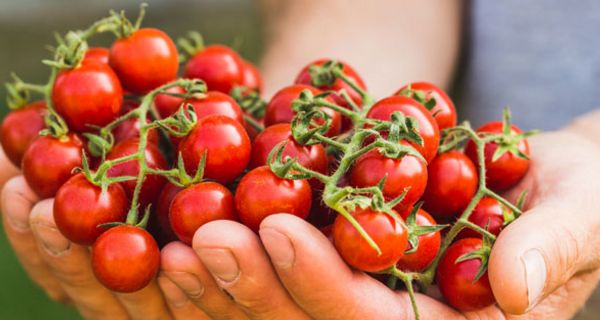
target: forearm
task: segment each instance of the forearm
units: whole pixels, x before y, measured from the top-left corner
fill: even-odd
[[[600,147],[600,109],[591,112],[583,115],[577,118],[566,127],[565,126],[565,130],[575,133],[591,141]]]

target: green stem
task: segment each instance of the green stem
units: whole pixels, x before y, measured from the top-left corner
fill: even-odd
[[[516,206],[511,203],[507,200],[491,190],[487,189],[486,194],[491,197],[494,198],[509,209],[518,215],[522,214],[522,210],[520,209]]]

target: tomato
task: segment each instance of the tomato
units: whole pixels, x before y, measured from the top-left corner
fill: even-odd
[[[185,107],[191,104],[199,120],[209,115],[217,114],[229,117],[237,121],[242,124],[244,124],[244,115],[242,110],[238,104],[234,99],[227,95],[218,91],[209,91],[201,97],[196,97],[185,100],[181,98],[164,95],[158,95],[156,99],[156,104],[161,117],[165,118],[173,114],[178,111],[182,103],[185,103]],[[175,93],[184,93],[183,89],[179,87],[174,87],[167,91]]]
[[[115,141],[117,144],[123,141],[135,138],[139,138],[140,127],[140,123],[137,117],[133,117],[126,120],[117,126],[113,130],[113,134]],[[139,102],[132,100],[124,100],[121,115],[123,115],[131,111],[139,106]],[[147,137],[148,141],[157,145],[158,145],[159,141],[159,135],[157,130],[151,129],[148,133]],[[151,122],[148,119],[146,122],[147,123]]]
[[[201,159],[206,151],[207,156],[204,177],[208,179],[213,179],[221,183],[226,184],[235,180],[245,169],[250,159],[250,140],[243,126],[238,122],[228,117],[221,115],[211,115],[200,119],[190,134],[181,141],[179,145],[179,151],[182,155],[186,169],[191,174],[195,173],[197,169]]]
[[[88,49],[85,53],[83,63],[92,62],[99,62],[108,65],[109,63],[109,51],[107,48],[97,47],[93,47]]]
[[[180,192],[183,188],[173,184],[168,181],[164,186],[162,190],[158,199],[156,210],[156,218],[160,234],[167,242],[177,240],[177,237],[172,228],[169,219],[169,213],[170,207],[174,197]]]
[[[427,82],[414,82],[409,85],[412,92],[406,92],[407,96],[415,98],[414,95],[414,91],[419,91],[423,93],[425,101],[429,101],[431,99],[435,99],[435,105],[429,110],[437,123],[440,130],[450,128],[456,126],[457,122],[457,113],[454,104],[448,95],[442,89],[431,83]],[[401,94],[408,89],[408,85],[398,90],[395,95]]]
[[[284,88],[277,92],[268,103],[266,107],[264,122],[266,127],[279,123],[290,123],[294,117],[295,113],[292,109],[291,105],[293,101],[299,97],[302,91],[309,90],[314,95],[321,93],[321,91],[313,87],[305,85],[293,85]],[[331,117],[331,125],[329,129],[326,133],[327,136],[337,136],[341,131],[341,116],[339,113],[327,108],[321,108],[325,113]]]
[[[390,121],[393,113],[398,111],[407,116],[414,118],[418,125],[417,133],[423,138],[423,146],[411,143],[424,157],[428,163],[432,161],[436,154],[439,146],[440,138],[439,130],[436,122],[427,109],[417,102],[410,98],[399,96],[393,96],[380,100],[374,104],[367,114],[367,118]]]
[[[504,153],[498,160],[492,161],[495,152],[499,146],[496,142],[490,142],[485,144],[484,149],[484,155],[486,170],[486,183],[489,188],[495,191],[504,191],[516,185],[525,175],[529,168],[530,161],[519,157],[509,152]],[[503,123],[499,121],[495,121],[486,124],[475,130],[478,133],[500,134],[503,130]],[[474,163],[478,164],[476,145],[470,140],[466,147],[465,152]],[[518,142],[516,147],[524,154],[530,156],[530,151],[528,141],[523,139]],[[511,135],[517,135],[523,133],[516,125],[511,125]]]
[[[356,160],[353,166],[350,170],[350,184],[355,187],[368,187],[375,186],[385,177],[387,177],[383,187],[383,195],[388,201],[400,195],[404,192],[405,188],[409,188],[407,193],[402,201],[395,209],[401,211],[417,202],[425,190],[427,182],[427,167],[425,163],[412,155],[406,155],[398,159],[387,158],[377,150],[372,150]]]
[[[458,151],[450,151],[439,155],[428,165],[428,178],[427,187],[423,196],[424,204],[424,208],[437,217],[451,217],[461,212],[466,208],[477,190],[478,184],[478,180],[477,169],[470,159],[464,154]]]
[[[483,308],[496,302],[492,292],[489,281],[487,271],[483,274],[481,278],[474,283],[473,282],[481,264],[481,259],[472,259],[460,262],[456,262],[457,259],[466,254],[482,248],[482,239],[466,238],[456,242],[449,247],[440,261],[437,270],[436,278],[439,289],[446,300],[451,306],[461,311],[471,311]]]
[[[154,279],[158,272],[160,263],[160,252],[156,242],[148,232],[141,228],[129,225],[121,225],[110,229],[103,233],[96,241],[92,247],[91,254],[91,262],[93,271],[96,277],[104,286],[113,291],[125,293],[135,292],[144,288]]]
[[[117,183],[110,184],[104,194],[101,187],[89,182],[83,174],[79,173],[68,180],[58,191],[55,198],[53,209],[54,219],[57,227],[66,238],[75,243],[82,245],[92,245],[95,240],[106,230],[98,225],[111,222],[123,222],[127,214],[129,202],[125,193],[121,185]]]
[[[440,231],[436,231],[419,236],[417,250],[412,253],[405,253],[397,263],[397,266],[400,270],[412,272],[420,272],[426,269],[434,260],[440,248],[441,242],[441,235]],[[425,211],[420,209],[416,212],[415,221],[417,226],[432,226],[437,224],[433,217],[432,217]],[[409,211],[406,211],[402,218],[406,219],[407,218]],[[407,250],[411,249],[410,242],[406,248]]]
[[[243,224],[247,226],[254,231],[258,231],[260,224],[267,216],[275,214],[284,213],[292,214],[304,219],[307,217],[310,211],[312,197],[311,192],[311,188],[308,182],[304,180],[289,180],[280,178],[273,173],[267,166],[261,166],[250,171],[242,178],[237,187],[235,194],[235,203],[236,209]]]
[[[171,96],[167,94],[158,94],[155,98],[154,103],[157,110],[161,118],[166,118],[174,114],[180,109],[181,105],[184,101],[184,99],[179,97]],[[185,89],[179,86],[175,86],[170,88],[165,91],[169,93],[180,94],[185,94]]]
[[[256,90],[254,91],[262,92],[263,88],[263,82],[262,77],[259,71],[255,65],[249,62],[244,60],[242,64],[242,76],[240,84],[241,85],[251,90]]]
[[[166,34],[160,30],[151,28],[144,28],[136,31],[128,37],[119,39],[113,43],[110,49],[109,63],[119,77],[124,88],[131,93],[138,95],[144,94],[160,86],[176,79],[179,65],[177,48],[171,38]]]
[[[332,230],[334,244],[338,252],[349,265],[357,269],[368,272],[378,272],[386,269],[394,265],[403,255],[408,242],[408,233],[405,225],[400,218],[396,219],[385,213],[375,211],[370,208],[362,208],[358,207],[351,214],[369,235],[379,248],[381,252],[379,255],[375,249],[370,247],[368,243],[350,223],[347,219],[340,215],[335,219]]]
[[[54,197],[58,189],[73,175],[72,170],[82,165],[82,151],[83,145],[80,139],[77,135],[71,133],[59,139],[49,136],[43,136],[35,140],[29,147],[23,156],[22,165],[23,174],[28,184],[35,193],[42,199]]]
[[[483,197],[475,207],[468,220],[481,227],[488,230],[491,233],[497,236],[500,233],[504,226],[504,212],[509,209],[505,207],[497,200],[491,197]],[[465,228],[458,234],[457,238],[481,238],[481,234],[471,229]]]
[[[12,111],[6,115],[2,122],[0,129],[0,141],[3,149],[8,158],[15,166],[19,167],[21,163],[24,154],[33,141],[39,136],[39,132],[45,128],[44,117],[46,113],[46,104],[42,101],[36,101],[16,110]]]
[[[94,130],[91,125],[102,127],[116,119],[120,112],[123,99],[123,92],[119,80],[113,71],[108,65],[100,63],[85,63],[76,68],[62,70],[58,75],[52,89],[52,99],[55,110],[64,118],[70,129],[81,132]]]
[[[230,48],[222,45],[209,45],[190,58],[185,67],[183,77],[193,79],[199,79],[204,80],[209,90],[213,90],[228,94],[235,85],[242,83],[244,65],[242,60],[236,52]]]
[[[208,222],[218,220],[238,220],[234,203],[233,196],[229,190],[219,183],[211,182],[203,182],[188,187],[177,194],[173,199],[170,207],[169,220],[174,232],[181,241],[191,246],[193,237],[197,229]]]

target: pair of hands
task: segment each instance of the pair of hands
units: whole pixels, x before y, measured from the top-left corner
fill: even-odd
[[[372,319],[379,318],[412,319],[413,315],[407,293],[393,291],[363,273],[351,270],[339,256],[332,245],[317,229],[291,215],[275,215],[264,220],[258,236],[237,222],[218,221],[207,224],[197,231],[192,248],[177,242],[167,245],[162,251],[162,265],[158,279],[143,290],[130,294],[120,294],[111,292],[98,283],[91,270],[88,248],[71,243],[57,230],[52,217],[52,199],[39,201],[16,170],[2,155],[0,162],[1,183],[14,175],[3,188],[1,199],[3,227],[20,261],[32,280],[45,290],[52,299],[74,304],[85,318],[182,319]],[[585,122],[562,132],[545,134],[532,138],[532,167],[524,180],[508,197],[513,200],[521,190],[528,189],[530,193],[526,205],[526,213],[503,231],[493,249],[489,267],[489,277],[498,304],[476,312],[461,314],[431,297],[418,295],[417,300],[423,319],[469,319],[504,318],[533,319],[563,319],[571,317],[585,302],[596,286],[600,277],[600,211],[600,148],[574,131],[584,131]],[[510,316],[527,312],[525,316]]]

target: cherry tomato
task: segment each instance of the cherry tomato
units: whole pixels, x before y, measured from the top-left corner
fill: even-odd
[[[173,96],[166,94],[158,94],[155,98],[154,103],[157,110],[161,118],[166,118],[177,112],[180,108],[185,99]],[[185,94],[185,89],[178,86],[169,88],[165,92],[176,94]]]
[[[169,219],[169,213],[170,207],[174,197],[180,192],[183,188],[173,184],[168,181],[164,186],[161,192],[157,203],[156,212],[156,218],[158,225],[159,231],[166,242],[174,241],[177,240],[177,237],[171,226]]]
[[[170,208],[169,219],[174,232],[181,241],[191,246],[193,237],[197,229],[208,222],[222,219],[238,221],[234,203],[233,196],[229,190],[222,185],[214,182],[201,182],[201,183],[188,187],[177,194],[173,199]]]
[[[417,132],[423,138],[423,145],[412,144],[424,157],[428,163],[432,161],[436,154],[439,146],[439,142],[440,138],[439,131],[437,124],[427,109],[417,102],[408,97],[396,96],[392,96],[378,101],[367,113],[367,118],[390,121],[393,113],[398,111],[407,116],[414,118],[418,124]]]
[[[188,61],[185,67],[183,77],[193,79],[201,79],[205,81],[209,90],[213,90],[228,94],[235,85],[242,83],[244,65],[242,60],[236,52],[230,48],[222,45],[209,45],[197,53]]]
[[[110,52],[107,48],[97,47],[93,47],[88,49],[85,53],[83,63],[92,62],[99,62],[108,65],[109,63],[109,56]]]
[[[28,184],[35,193],[43,199],[54,197],[58,189],[73,175],[72,170],[82,165],[82,152],[83,144],[77,135],[71,133],[59,139],[49,136],[43,136],[35,140],[28,148],[23,157],[22,166],[23,174]]]
[[[263,166],[254,169],[249,172],[242,178],[237,187],[235,194],[235,205],[241,221],[252,230],[257,231],[263,219],[270,215],[282,213],[292,214],[304,219],[307,217],[310,211],[312,197],[311,192],[311,188],[308,182],[304,180],[290,180],[278,178],[267,166]]]
[[[122,187],[119,183],[114,183],[109,185],[106,192],[102,192],[102,188],[88,181],[86,177],[80,173],[70,178],[58,191],[55,198],[53,209],[54,219],[57,227],[66,238],[75,243],[82,245],[91,245],[106,229],[98,226],[101,224],[112,222],[123,222],[127,214],[129,202],[125,193]]]
[[[441,242],[441,235],[440,231],[434,232],[419,236],[417,250],[412,253],[405,253],[400,259],[397,264],[397,266],[400,270],[412,272],[420,272],[426,269],[434,260],[440,248]],[[419,209],[416,214],[416,225],[421,226],[432,226],[437,224],[433,217],[430,216],[426,211]],[[402,215],[405,220],[409,212],[409,211]],[[406,248],[407,250],[411,249],[410,242]]]
[[[431,99],[435,99],[435,105],[429,110],[436,121],[440,130],[456,126],[457,122],[457,113],[454,104],[448,95],[442,89],[431,83],[427,82],[414,82],[409,85],[412,92],[405,93],[409,96],[414,98],[414,91],[419,91],[423,93],[425,101],[429,101]],[[408,85],[398,90],[395,94],[396,95],[400,94],[408,89]]]
[[[0,141],[3,149],[8,158],[15,166],[19,167],[21,163],[24,154],[33,141],[39,136],[39,132],[45,128],[44,117],[46,113],[46,104],[42,101],[38,101],[29,104],[19,109],[12,111],[6,115],[2,122],[0,129]]]
[[[483,308],[496,302],[492,292],[488,277],[487,270],[480,279],[473,283],[481,263],[480,259],[473,259],[457,262],[457,259],[466,254],[482,248],[482,239],[466,238],[456,242],[449,247],[440,261],[438,266],[436,278],[440,291],[448,303],[453,307],[461,311],[471,311]]]
[[[243,65],[242,70],[242,78],[240,84],[241,85],[251,90],[256,90],[254,91],[262,92],[263,88],[263,82],[262,77],[259,71],[255,65],[249,62],[244,60],[242,64]]]
[[[370,208],[363,208],[358,207],[351,214],[369,235],[379,248],[382,254],[378,254],[368,243],[350,223],[350,222],[340,214],[335,220],[332,231],[334,244],[338,252],[349,265],[357,269],[368,272],[376,272],[384,270],[394,265],[403,255],[408,242],[408,233],[405,225],[400,218],[396,219],[385,213],[375,211]]]
[[[190,134],[181,141],[179,145],[179,151],[182,155],[187,170],[190,174],[195,173],[203,155],[206,151],[207,156],[204,177],[208,179],[213,179],[221,183],[226,184],[235,180],[245,169],[250,159],[250,140],[243,126],[238,122],[228,117],[221,115],[211,115],[200,119]]]
[[[386,200],[390,200],[402,194],[406,188],[409,188],[404,198],[400,204],[396,206],[396,210],[402,211],[417,202],[425,190],[427,182],[427,167],[425,163],[412,155],[406,155],[398,159],[387,158],[377,150],[373,150],[358,158],[350,171],[350,185],[357,187],[367,187],[376,186],[385,176],[386,178],[383,189],[383,194]]]
[[[144,28],[136,31],[128,37],[119,39],[113,43],[110,49],[109,63],[119,77],[124,88],[131,93],[139,95],[144,94],[160,86],[176,79],[179,65],[177,48],[171,38],[166,34],[160,30],[151,28]]]
[[[466,208],[477,190],[478,180],[477,169],[470,159],[464,153],[457,151],[450,151],[439,155],[428,165],[428,178],[427,187],[423,196],[424,204],[424,208],[437,217],[451,217],[459,213]]]
[[[123,141],[135,138],[139,138],[140,123],[137,117],[133,117],[126,120],[117,126],[113,130],[113,134],[115,141],[117,144]],[[132,100],[124,100],[121,115],[126,114],[139,106],[139,102]],[[151,129],[153,130],[148,131],[148,141],[157,145],[158,145],[159,141],[159,136],[157,130]],[[145,123],[149,123],[148,119]]]
[[[530,161],[519,157],[509,152],[504,153],[498,160],[492,161],[494,154],[499,145],[494,142],[485,143],[484,150],[484,156],[486,168],[486,183],[489,188],[495,191],[504,191],[516,185],[524,176],[529,169]],[[503,129],[503,123],[499,121],[495,121],[486,124],[477,129],[476,133],[486,133],[495,134],[502,133]],[[474,163],[478,165],[476,145],[470,140],[466,147],[465,152]],[[530,155],[528,140],[524,139],[518,142],[517,147],[524,155]],[[516,135],[523,133],[516,125],[511,125],[511,134]]]
[[[96,277],[104,286],[113,291],[125,293],[135,292],[147,286],[157,275],[160,263],[160,252],[156,242],[148,232],[141,228],[129,225],[121,225],[110,229],[103,233],[96,241],[92,247],[91,254],[92,269]]]
[[[210,115],[217,114],[226,116],[235,120],[241,124],[244,124],[244,120],[243,111],[235,100],[226,94],[216,91],[208,91],[204,97],[200,98],[194,98],[185,102],[192,105],[199,120]]]
[[[52,90],[52,99],[55,110],[64,118],[70,129],[81,132],[94,130],[88,125],[104,126],[117,118],[120,112],[123,99],[123,92],[118,78],[109,66],[105,64],[92,62],[83,64],[76,68],[63,70],[58,74]]]
[[[279,123],[290,123],[294,117],[295,113],[292,109],[291,105],[293,100],[297,99],[303,90],[310,90],[315,95],[321,93],[321,91],[313,87],[305,85],[293,85],[284,88],[277,92],[268,103],[266,108],[264,122],[266,127]],[[341,116],[339,113],[327,108],[321,108],[325,113],[331,117],[331,125],[329,129],[326,133],[327,136],[337,136],[341,131]]]
[[[475,207],[468,220],[483,228],[487,228],[488,231],[496,236],[500,233],[504,226],[504,212],[509,209],[505,207],[497,200],[491,197],[483,197]],[[457,238],[481,238],[481,234],[471,229],[465,228],[458,234]]]

